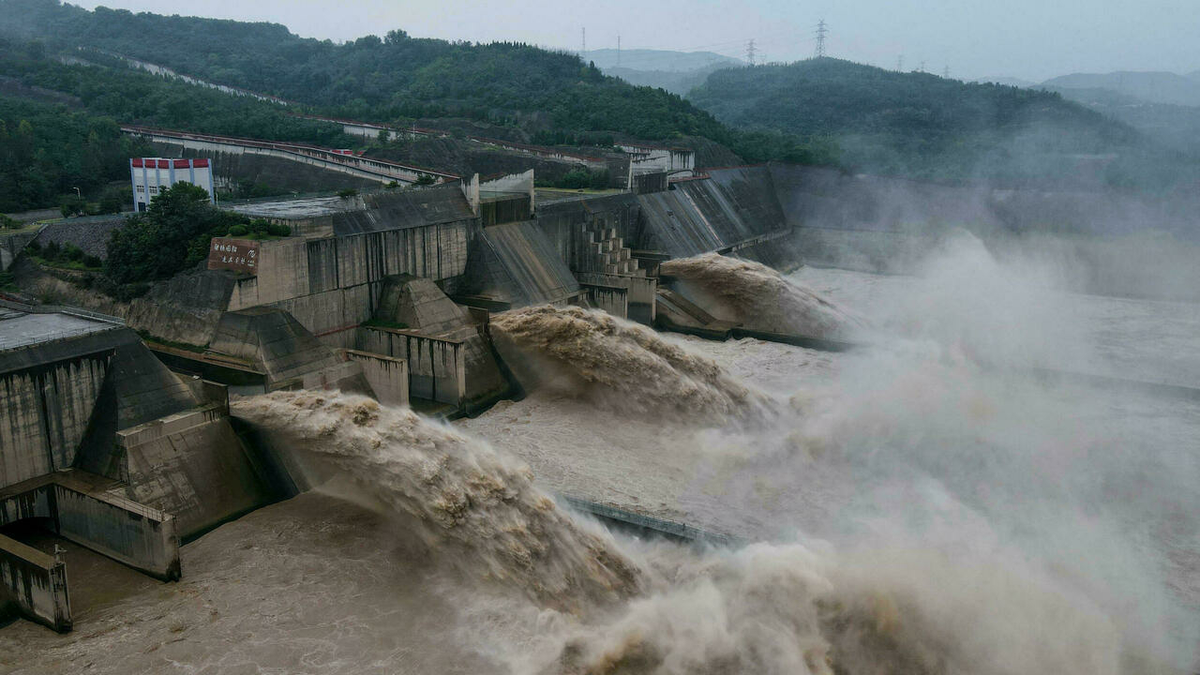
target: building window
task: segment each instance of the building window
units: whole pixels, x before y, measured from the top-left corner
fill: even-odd
[[[152,186],[150,187],[149,188],[149,194],[154,195],[158,194],[158,189],[156,186]]]
[[[136,186],[137,193],[144,193],[145,191],[145,187],[141,185]]]

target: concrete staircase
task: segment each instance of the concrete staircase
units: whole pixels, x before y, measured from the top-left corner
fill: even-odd
[[[581,268],[577,272],[589,272],[613,275],[645,276],[645,271],[640,268],[637,260],[632,258],[631,249],[625,246],[623,240],[618,234],[615,228],[602,227],[586,223],[580,225],[582,233],[581,241],[582,249],[577,257]]]

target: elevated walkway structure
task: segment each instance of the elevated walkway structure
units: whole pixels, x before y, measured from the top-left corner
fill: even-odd
[[[127,125],[122,125],[121,132],[159,143],[179,146],[187,150],[262,155],[284,159],[386,184],[392,182],[415,184],[426,175],[438,182],[450,182],[460,180],[458,176],[440,171],[378,159],[340,153],[332,149],[303,144],[274,142]]]

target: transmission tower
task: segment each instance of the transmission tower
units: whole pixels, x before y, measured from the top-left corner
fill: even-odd
[[[899,72],[903,72],[903,68],[904,56],[900,54],[897,59],[897,63],[896,70]]]
[[[816,41],[815,58],[822,58],[826,56],[825,42],[828,31],[827,25],[822,18],[816,29]]]
[[[950,69],[948,65],[944,67],[943,76],[946,79],[950,79]]]
[[[746,53],[747,59],[750,65],[754,65],[756,52],[755,43],[753,39],[750,39],[747,45]]]
[[[617,67],[620,67],[621,63],[621,37],[619,34],[617,37]]]
[[[922,59],[918,72],[923,73],[925,72],[926,68],[926,62]]]
[[[585,55],[587,50],[586,47],[586,28],[581,26],[581,56]]]

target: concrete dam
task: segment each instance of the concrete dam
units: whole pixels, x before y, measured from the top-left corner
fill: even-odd
[[[614,660],[632,667],[698,651],[692,635],[711,635],[728,650],[697,663],[699,670],[784,655],[773,666],[846,673],[899,662],[933,674],[948,661],[987,673],[997,653],[981,636],[1050,617],[1069,628],[1069,649],[1014,637],[1033,671],[1110,672],[1121,641],[1093,604],[1072,605],[1077,588],[1117,588],[1136,552],[1084,569],[1061,535],[1104,536],[1070,519],[1078,508],[1090,518],[1113,501],[1106,489],[1129,453],[1150,457],[1137,471],[1193,475],[1164,450],[1172,439],[1193,438],[1191,400],[1154,390],[1118,391],[1108,383],[1025,381],[1030,363],[1004,361],[995,341],[1040,336],[1045,315],[1032,314],[1019,277],[977,278],[997,265],[981,251],[915,290],[918,278],[851,271],[910,271],[958,225],[990,244],[1030,224],[1028,214],[1075,198],[917,185],[803,167],[769,165],[708,170],[691,176],[644,172],[624,190],[577,192],[536,188],[531,173],[464,179],[431,186],[222,204],[223,208],[290,227],[289,237],[213,239],[207,262],[122,303],[18,258],[14,268],[23,293],[4,300],[0,324],[0,378],[8,419],[0,439],[0,576],[12,612],[65,634],[18,621],[3,628],[26,659],[0,655],[0,666],[97,664],[100,671],[151,670],[171,661],[224,671],[250,663],[299,671],[362,672],[383,663],[431,672],[588,672]],[[878,560],[855,554],[862,522],[901,531],[914,520],[919,531]],[[1188,531],[1168,528],[1159,505],[1134,501],[1135,522],[1152,522],[1172,560],[1188,561]],[[1145,312],[1114,301],[1094,309],[1104,336],[1133,334]],[[135,591],[105,614],[91,612],[94,586],[116,578]],[[1027,574],[1031,550],[1084,581]],[[990,545],[1007,534],[1007,517],[1033,542],[1014,551]],[[97,570],[80,548],[139,573],[138,580]],[[946,532],[951,556],[905,556]],[[810,546],[778,533],[785,522],[825,540]],[[1098,252],[1119,232],[1106,231],[1070,245]],[[938,309],[984,307],[964,326]],[[69,228],[49,226],[40,236],[74,237]],[[1046,502],[1060,519],[1042,534]],[[757,641],[765,621],[779,649]],[[879,295],[885,311],[858,312]],[[1083,464],[1110,471],[1092,482]],[[926,472],[912,489],[896,479]],[[1148,409],[1164,427],[1144,429]],[[727,616],[729,632],[706,620]],[[1137,607],[1124,595],[1111,606]]]
[[[639,190],[596,195],[535,191],[532,172],[413,189],[376,191],[354,196],[267,200],[227,206],[238,212],[289,226],[292,236],[264,241],[214,238],[207,269],[181,274],[129,303],[118,303],[44,273],[28,276],[29,290],[70,305],[36,304],[10,298],[0,310],[0,365],[7,423],[0,435],[0,525],[30,524],[162,580],[180,578],[179,545],[228,520],[311,487],[302,469],[261,433],[230,416],[229,397],[290,390],[339,390],[448,417],[477,413],[503,398],[523,395],[524,386],[492,343],[490,315],[534,305],[581,306],[650,325],[661,324],[658,265],[674,257],[717,251],[777,261],[785,254],[777,243],[790,232],[764,166],[716,171],[667,185],[667,171],[638,182]],[[72,628],[70,589],[63,560],[6,537],[0,538],[5,594],[20,614],[61,631]],[[593,512],[639,527],[656,520],[599,505]],[[52,228],[47,235],[69,240],[83,229]],[[662,523],[662,529],[683,532],[687,527]]]

